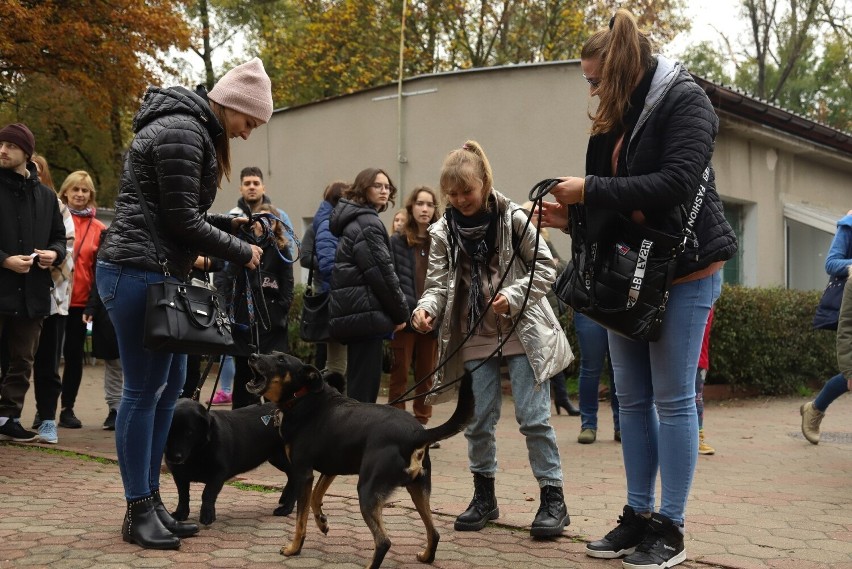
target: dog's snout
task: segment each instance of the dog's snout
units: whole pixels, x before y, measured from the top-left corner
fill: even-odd
[[[252,353],[249,357],[249,362],[252,363],[256,363],[260,358],[260,354],[256,353]]]

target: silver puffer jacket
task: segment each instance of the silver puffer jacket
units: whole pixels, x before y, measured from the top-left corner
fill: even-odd
[[[515,331],[518,335],[533,369],[536,383],[540,385],[573,362],[574,356],[566,337],[546,297],[556,276],[556,266],[544,239],[540,238],[537,250],[535,246],[536,233],[532,225],[524,232],[527,219],[526,212],[497,191],[491,191],[496,198],[500,221],[497,238],[500,271],[509,270],[509,275],[499,292],[505,296],[510,304],[510,320],[520,319]],[[423,309],[439,323],[438,362],[443,361],[446,355],[454,351],[465,335],[464,327],[451,317],[454,313],[455,294],[458,286],[458,247],[450,249],[447,220],[443,217],[429,228],[432,239],[425,288],[415,310]],[[459,351],[435,374],[434,388],[443,385],[445,376],[454,380],[463,374],[463,362]],[[433,404],[455,399],[458,382],[453,387],[429,396],[426,402]],[[535,273],[526,306],[521,312],[530,280],[529,270],[535,257]],[[518,243],[519,255],[509,268],[513,248],[513,232]]]

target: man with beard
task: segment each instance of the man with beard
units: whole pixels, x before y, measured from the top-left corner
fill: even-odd
[[[260,168],[255,166],[249,166],[242,169],[240,176],[241,182],[240,190],[241,196],[237,203],[237,207],[234,208],[228,213],[233,216],[249,216],[253,213],[257,212],[261,205],[271,203],[271,201],[265,194],[265,187],[263,179],[263,174]],[[289,217],[282,209],[276,208],[278,212],[278,216],[284,224],[287,229],[293,230],[293,226]]]
[[[38,440],[38,434],[23,428],[20,423],[20,417],[29,383],[43,321],[50,313],[52,280],[49,268],[62,262],[66,254],[66,234],[56,195],[52,190],[39,182],[35,164],[31,160],[36,142],[32,133],[23,123],[14,123],[0,129],[0,268],[0,333],[5,332],[8,340],[9,368],[0,385],[0,440],[31,442]]]

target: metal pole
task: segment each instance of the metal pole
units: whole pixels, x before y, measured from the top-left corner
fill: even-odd
[[[398,147],[398,180],[397,184],[398,192],[398,204],[404,203],[405,186],[404,175],[404,165],[407,161],[403,151],[403,85],[404,41],[405,25],[407,5],[407,0],[402,0],[401,26],[400,30],[399,51],[399,59],[397,93]]]

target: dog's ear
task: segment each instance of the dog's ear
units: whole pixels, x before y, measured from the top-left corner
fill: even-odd
[[[304,369],[307,379],[306,385],[311,392],[318,392],[323,389],[324,381],[321,372],[314,367],[307,364]]]

